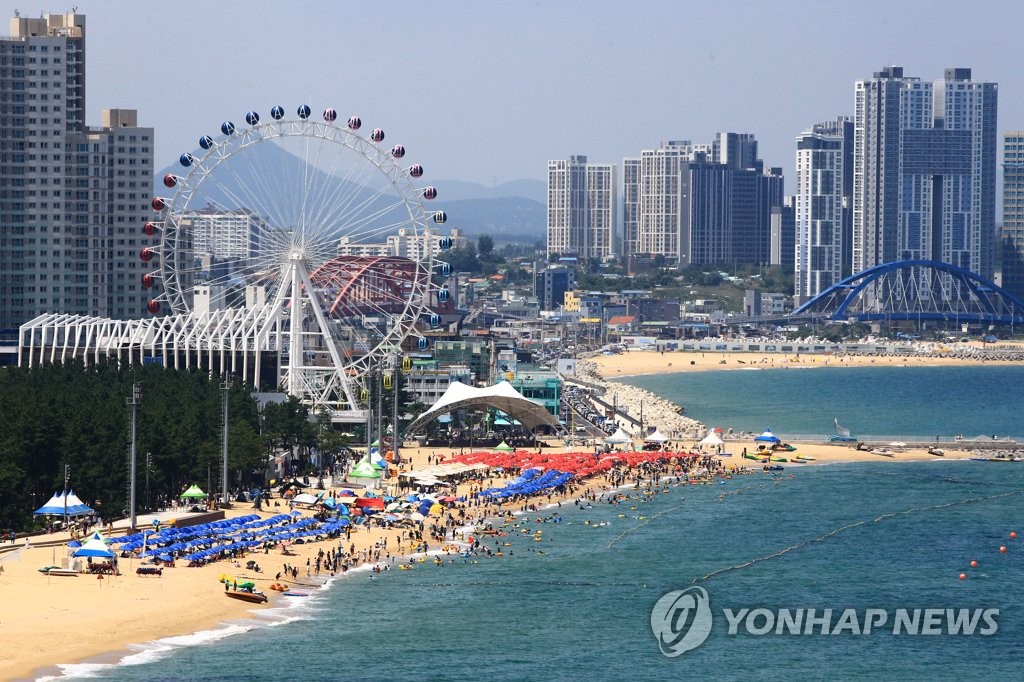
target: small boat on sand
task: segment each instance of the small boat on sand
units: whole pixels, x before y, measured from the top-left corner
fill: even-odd
[[[267,595],[261,592],[237,591],[228,591],[224,593],[227,597],[251,603],[266,603],[268,599]]]

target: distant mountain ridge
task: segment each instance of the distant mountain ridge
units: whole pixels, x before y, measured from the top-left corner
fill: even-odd
[[[497,242],[532,242],[546,238],[546,182],[533,179],[523,179],[503,183],[493,187],[470,181],[454,180],[431,180],[430,184],[437,186],[438,198],[429,208],[444,209],[448,216],[446,227],[461,229],[469,238],[486,234],[494,237]],[[281,167],[291,167],[302,162],[300,158],[267,144],[262,162]],[[205,187],[193,200],[192,204],[200,209],[209,198],[219,205],[226,206],[231,202],[226,197],[237,193],[237,188],[230,187],[228,192],[220,192],[211,187]],[[154,196],[168,196],[172,191],[164,186],[163,177],[167,174],[181,174],[185,170],[176,163],[158,171],[154,178]],[[314,170],[315,175],[324,176],[322,171]]]

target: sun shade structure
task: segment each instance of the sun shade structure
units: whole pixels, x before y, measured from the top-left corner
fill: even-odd
[[[179,496],[184,499],[199,499],[207,497],[207,494],[200,489],[197,485],[194,484]]]
[[[72,491],[65,496],[63,493],[58,492],[46,503],[34,512],[35,515],[55,515],[78,516],[87,515],[95,513],[93,509],[87,505]]]
[[[620,427],[610,436],[604,439],[604,442],[610,444],[623,444],[631,442],[631,437]]]
[[[110,558],[114,558],[114,552],[103,542],[102,538],[98,532],[94,532],[87,542],[73,553],[74,558],[83,557]]]
[[[707,435],[698,443],[702,446],[720,446],[724,445],[724,441],[718,435],[714,429],[710,429]]]
[[[555,416],[551,414],[542,406],[524,397],[507,380],[494,385],[483,388],[475,388],[459,382],[452,382],[444,393],[433,406],[414,420],[407,429],[407,433],[414,433],[423,426],[444,414],[461,409],[491,407],[507,414],[520,422],[532,432],[539,426],[548,426],[557,431],[561,431],[562,427]]]
[[[654,442],[663,443],[669,439],[656,428],[654,432],[646,436],[644,440],[647,442]]]

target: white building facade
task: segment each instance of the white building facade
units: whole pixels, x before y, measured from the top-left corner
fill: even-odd
[[[794,286],[797,305],[811,298],[841,280],[842,271],[843,182],[843,137],[812,129],[798,135],[796,157],[796,186],[794,198],[795,232]]]
[[[547,253],[573,254],[581,258],[607,258],[615,254],[615,224],[617,212],[617,167],[613,164],[589,164],[586,156],[577,155],[565,160],[548,161]]]

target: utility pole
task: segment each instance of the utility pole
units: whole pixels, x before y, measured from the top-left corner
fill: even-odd
[[[70,477],[70,465],[66,464],[64,466],[64,495],[63,499],[64,507],[64,528],[68,529],[67,503],[68,485]]]
[[[222,444],[222,502],[227,507],[230,503],[228,488],[228,442],[229,420],[229,400],[230,380],[225,380],[220,386],[223,398],[223,421]]]
[[[132,395],[126,401],[130,409],[130,449],[129,472],[130,487],[129,496],[129,530],[134,533],[136,526],[136,463],[137,431],[137,408],[141,401],[141,385],[136,381],[132,387]]]
[[[383,378],[384,374],[382,373],[378,376],[377,395],[377,429],[378,451],[383,448]]]
[[[147,511],[152,509],[150,499],[150,491],[149,478],[151,463],[151,452],[146,452],[146,507]]]
[[[373,371],[367,376],[366,392],[367,417],[365,438],[366,442],[366,452],[368,458],[372,441],[373,411],[372,391],[373,383]]]
[[[400,363],[399,356],[395,354],[393,365],[393,418],[392,441],[393,460],[397,466],[400,461],[399,446],[400,440],[399,433],[398,410],[398,395],[399,391]]]

